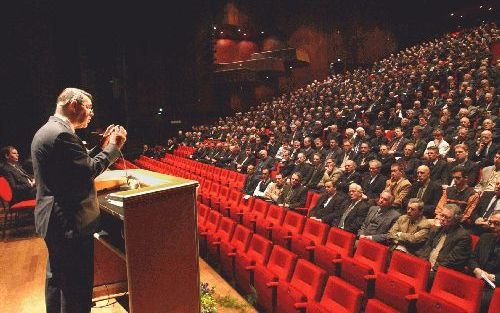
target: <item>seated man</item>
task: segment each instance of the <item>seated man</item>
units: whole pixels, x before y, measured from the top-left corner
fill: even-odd
[[[252,195],[256,197],[263,198],[264,198],[265,192],[268,186],[271,182],[269,169],[265,168],[261,169],[261,174],[259,180],[254,189]]]
[[[447,188],[443,193],[436,207],[436,211],[439,211],[446,204],[452,203],[458,205],[462,213],[461,222],[467,224],[471,224],[471,217],[477,205],[479,197],[472,187],[469,187],[465,168],[461,166],[456,166],[452,171],[452,177],[456,185]]]
[[[301,176],[299,172],[295,172],[291,177],[290,184],[286,184],[283,188],[283,192],[281,194],[278,198],[277,202],[279,206],[282,206],[293,210],[297,208],[304,207],[306,203],[307,197],[307,188],[301,185]]]
[[[361,182],[361,176],[356,170],[356,163],[352,160],[346,160],[345,162],[343,175],[341,174],[337,182],[337,189],[347,193],[348,189],[348,188],[351,183],[355,183],[360,184]]]
[[[266,201],[270,201],[273,203],[277,203],[277,201],[279,197],[283,191],[283,188],[285,184],[285,180],[282,174],[278,173],[275,177],[275,182],[271,182],[267,187],[264,193],[264,198]]]
[[[334,159],[330,158],[329,157],[326,161],[325,171],[322,178],[318,184],[319,185],[320,189],[324,187],[324,183],[328,180],[330,180],[336,183],[342,173],[342,171],[338,168],[336,166]]]
[[[423,216],[424,204],[419,198],[411,198],[408,203],[407,208],[407,214],[401,215],[388,232],[388,237],[393,249],[413,254],[420,248],[421,248],[428,238],[429,233],[431,226],[431,222]]]
[[[472,226],[471,230],[474,234],[479,235],[485,232],[490,230],[488,222],[489,217],[493,215],[496,212],[500,212],[500,201],[498,201],[500,197],[500,177],[496,182],[495,191],[487,191],[483,192],[478,202],[477,206],[472,215],[471,220],[475,223]]]
[[[471,238],[468,232],[460,225],[461,215],[461,211],[459,206],[455,204],[445,204],[438,212],[436,216],[436,220],[438,227],[433,228],[429,234],[429,238],[421,249],[416,252],[416,255],[431,262],[431,277],[433,278],[439,266],[447,267],[455,270],[462,271],[467,264],[472,251]]]
[[[375,204],[377,203],[380,193],[384,190],[387,178],[384,175],[380,174],[381,169],[382,165],[379,160],[371,160],[369,163],[369,173],[363,177],[361,184],[362,189],[363,187],[364,194],[369,202]]]
[[[372,206],[369,210],[367,216],[362,225],[358,233],[360,239],[365,238],[378,242],[383,243],[386,241],[389,230],[400,215],[401,214],[392,208],[394,198],[389,192],[385,191],[379,196],[378,206]]]
[[[491,232],[485,233],[481,236],[473,252],[469,262],[469,267],[473,272],[474,276],[479,279],[483,279],[485,282],[483,291],[483,295],[480,312],[487,312],[488,307],[494,290],[490,284],[485,281],[487,279],[498,286],[498,282],[495,278],[500,278],[500,211],[497,211],[489,217],[488,222]]]
[[[305,184],[307,188],[315,190],[319,190],[319,186],[318,185],[324,174],[325,170],[321,157],[320,153],[314,153],[312,157],[313,161],[312,162],[312,173],[309,179]]]
[[[383,191],[390,193],[394,200],[392,204],[394,208],[399,209],[397,210],[402,210],[402,204],[404,199],[408,193],[411,187],[411,183],[405,177],[404,179],[403,170],[400,164],[396,163],[391,165],[391,175],[389,180],[387,180],[385,190]]]
[[[325,223],[330,224],[331,221],[326,219],[331,219],[335,212],[338,212],[345,204],[348,200],[347,195],[340,191],[337,192],[335,182],[328,180],[324,184],[325,189],[325,193],[318,199],[315,206],[311,209],[310,214],[310,218],[320,220]]]
[[[475,191],[481,194],[486,191],[495,191],[495,184],[500,178],[500,148],[495,154],[494,161],[494,165],[489,166],[485,167],[481,170],[481,177],[478,183],[475,187]]]
[[[17,202],[25,200],[34,199],[36,194],[35,179],[26,172],[19,164],[19,155],[17,149],[11,146],[8,146],[1,149],[0,156],[0,176],[4,176],[8,182],[12,190],[13,196],[12,202]]]
[[[367,201],[363,199],[363,190],[361,186],[357,184],[353,183],[349,187],[349,193],[350,201],[345,204],[337,218],[330,222],[331,226],[336,226],[347,231],[352,233],[357,234],[363,223],[367,215],[370,206]]]
[[[430,168],[426,165],[422,165],[417,168],[417,178],[416,182],[412,185],[407,195],[403,201],[403,208],[407,208],[406,207],[410,199],[417,198],[422,201],[424,205],[423,210],[423,215],[429,218],[433,218],[436,205],[440,199],[442,194],[442,187],[434,182],[430,178]]]
[[[242,190],[243,193],[247,195],[252,195],[255,189],[255,188],[259,181],[259,179],[256,173],[255,174],[255,169],[254,165],[248,165],[247,169],[247,173]]]

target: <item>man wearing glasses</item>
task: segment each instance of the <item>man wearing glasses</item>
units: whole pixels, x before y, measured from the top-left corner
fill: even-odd
[[[74,88],[67,88],[58,96],[55,113],[35,134],[31,148],[37,191],[37,202],[35,210],[35,224],[37,232],[44,238],[48,251],[46,279],[46,309],[47,313],[64,312],[89,313],[91,308],[93,280],[93,235],[98,225],[99,210],[94,179],[119,157],[121,149],[126,141],[126,132],[123,127],[111,125],[106,129],[100,146],[88,151],[81,140],[75,133],[76,129],[86,128],[93,116],[92,97],[88,92]]]

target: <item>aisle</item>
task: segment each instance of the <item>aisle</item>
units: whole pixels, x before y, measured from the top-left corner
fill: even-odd
[[[33,313],[44,312],[44,288],[45,268],[47,253],[42,239],[35,237],[30,237],[21,239],[5,241],[0,242],[0,301],[2,313]],[[245,301],[242,297],[204,261],[200,258],[200,281],[207,282],[212,286],[216,286],[216,293],[221,296],[230,295],[240,301]],[[91,313],[125,313],[126,311],[118,304],[113,299],[109,301],[105,300],[97,303],[98,306],[105,306],[98,308],[93,308]],[[235,310],[223,309],[219,309],[220,313],[239,312]],[[257,312],[250,305],[247,313]]]

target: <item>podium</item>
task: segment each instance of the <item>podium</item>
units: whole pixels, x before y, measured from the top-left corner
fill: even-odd
[[[198,246],[195,199],[198,182],[139,169],[125,171],[106,171],[96,179],[96,184],[101,212],[101,231],[94,235],[95,244],[94,253],[94,299],[100,299],[116,294],[128,294],[129,312],[138,313],[156,313],[167,312],[171,313],[200,312]],[[119,186],[125,182],[126,175],[131,176],[140,183],[140,188],[134,190],[120,191]]]

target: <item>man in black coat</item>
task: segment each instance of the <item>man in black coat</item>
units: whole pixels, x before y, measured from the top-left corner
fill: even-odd
[[[497,181],[496,184],[495,191],[487,191],[483,192],[473,213],[471,217],[472,225],[472,232],[479,235],[489,230],[488,219],[492,215],[496,212],[500,212],[500,181]]]
[[[349,186],[349,193],[350,201],[346,202],[344,206],[339,213],[330,223],[332,226],[336,226],[347,231],[352,233],[357,234],[363,223],[368,213],[370,207],[367,201],[362,199],[363,193],[363,189],[357,184],[354,183]]]
[[[297,157],[297,161],[295,162],[295,166],[293,170],[295,172],[299,172],[301,177],[301,181],[304,182],[308,182],[310,179],[312,175],[313,171],[311,164],[305,162],[307,161],[306,156],[304,153],[300,152]]]
[[[325,189],[325,193],[319,198],[315,205],[311,210],[309,216],[314,219],[320,220],[324,223],[330,224],[331,220],[330,216],[341,209],[345,204],[349,200],[346,194],[342,192],[336,190],[335,183],[331,180],[327,180],[324,185]]]
[[[94,182],[94,178],[106,170],[109,165],[118,159],[122,147],[126,140],[126,131],[120,126],[110,125],[105,131],[101,145],[88,152],[80,138],[75,133],[75,129],[86,128],[93,116],[92,97],[88,92],[74,88],[67,88],[58,96],[55,114],[49,118],[48,122],[38,130],[33,139],[31,150],[37,189],[37,202],[35,210],[35,224],[37,232],[44,238],[48,251],[47,273],[45,294],[46,298],[46,309],[47,313],[60,312],[90,312],[93,282],[93,234],[97,228],[99,214],[100,214]]]
[[[479,179],[479,164],[469,159],[469,148],[465,145],[459,144],[454,147],[455,155],[455,159],[450,159],[451,163],[448,164],[447,171],[448,175],[447,179],[447,183],[449,186],[452,182],[452,171],[455,167],[459,166],[463,167],[468,178],[468,186],[475,186]]]
[[[305,184],[308,189],[319,190],[318,184],[323,177],[325,170],[325,168],[322,161],[321,156],[318,152],[313,155],[312,169],[312,173],[309,179]]]
[[[254,165],[248,165],[247,169],[247,173],[242,190],[243,193],[247,195],[252,195],[254,191],[256,186],[259,182],[259,175],[256,173]]]
[[[0,154],[0,176],[2,176],[8,181],[13,193],[12,203],[14,203],[25,200],[34,199],[36,194],[35,179],[24,170],[19,163],[19,155],[17,149],[11,146],[8,146],[1,149]]]
[[[375,205],[381,193],[385,188],[387,179],[388,178],[380,173],[382,164],[379,160],[371,160],[369,163],[369,173],[363,177],[361,182],[361,186],[367,199],[370,204]]]
[[[391,193],[385,191],[381,193],[377,206],[372,206],[369,210],[365,219],[358,232],[359,238],[366,238],[381,243],[386,242],[389,229],[391,228],[394,223],[399,217],[400,213],[393,209],[392,206],[394,199]]]
[[[342,191],[346,193],[348,190],[348,188],[351,183],[355,183],[360,184],[361,182],[361,176],[356,170],[356,163],[352,160],[347,160],[345,163],[345,167],[344,171],[339,178],[337,182],[337,189]]]
[[[469,267],[475,277],[484,281],[483,297],[482,296],[481,308],[480,312],[486,312],[492,296],[494,289],[488,284],[484,280],[484,276],[498,285],[498,279],[500,276],[500,210],[489,216],[488,223],[491,232],[485,233],[481,236],[474,250],[469,262]]]
[[[460,225],[461,215],[461,209],[455,204],[446,204],[436,216],[436,220],[440,226],[430,231],[429,238],[423,247],[417,251],[416,255],[430,261],[431,265],[431,277],[433,277],[439,266],[447,267],[459,271],[463,271],[469,260],[472,250],[470,233]]]
[[[291,184],[287,184],[283,187],[283,191],[279,197],[277,201],[278,205],[289,209],[294,210],[298,208],[305,207],[308,192],[306,187],[301,184],[301,177],[300,173],[296,172],[291,176],[290,183]]]
[[[413,198],[417,198],[424,203],[423,210],[423,215],[428,218],[433,218],[435,214],[435,208],[440,199],[442,195],[443,190],[441,186],[437,184],[430,179],[430,171],[429,167],[425,165],[422,165],[417,168],[417,181],[411,186],[409,191],[403,201],[402,210],[406,210],[409,200]]]
[[[439,151],[437,147],[433,146],[427,149],[427,155],[428,159],[425,165],[429,166],[430,172],[430,179],[440,185],[446,184],[448,179],[447,178],[447,162],[439,158]]]

